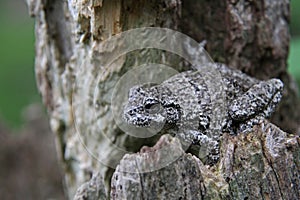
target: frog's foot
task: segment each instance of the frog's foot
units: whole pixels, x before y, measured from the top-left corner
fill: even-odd
[[[206,159],[205,164],[209,165],[213,165],[217,163],[219,161],[220,155],[220,151],[219,142],[214,141],[216,142],[212,143],[211,144],[208,148],[208,152],[207,161]]]
[[[239,97],[231,102],[229,106],[229,114],[232,119],[237,122],[245,122],[253,118],[254,123],[256,120],[256,116],[269,117],[274,111],[276,106],[280,101],[282,96],[283,84],[279,79],[271,79],[267,81],[262,81],[257,84],[253,85],[249,90]]]
[[[282,95],[283,87],[283,83],[278,79],[271,79],[267,81],[262,81],[254,85],[247,91],[243,94],[231,102],[228,107],[228,112],[229,116],[226,122],[223,126],[222,131],[234,135],[238,133],[247,133],[251,131],[254,125],[258,124],[265,118],[269,117],[275,111],[276,105],[280,102]]]
[[[271,116],[271,114],[275,111],[276,107],[280,101],[282,97],[282,92],[283,86],[282,84],[281,90],[279,90],[274,94],[272,99],[263,111],[262,110],[263,116],[267,117]]]
[[[239,124],[236,130],[236,133],[249,133],[253,130],[253,126],[256,125],[260,124],[264,119],[264,116],[262,115],[257,115],[259,116],[255,116],[255,117],[248,120],[244,122]]]
[[[216,139],[209,137],[209,134],[204,134],[201,132],[193,131],[194,138],[193,143],[193,145],[195,145],[199,146],[198,151],[196,154],[196,156],[202,160],[204,164],[211,165],[213,165],[217,163],[218,161],[220,156],[219,143],[220,138]]]
[[[199,158],[205,164],[209,165],[213,165],[218,162],[219,158],[219,137],[218,139],[214,139],[209,136],[209,134],[206,134],[198,130],[186,130],[183,132],[177,133],[176,135],[179,139],[183,148],[188,150],[189,153],[191,153]]]

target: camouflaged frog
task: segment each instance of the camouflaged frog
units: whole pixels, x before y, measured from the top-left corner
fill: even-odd
[[[270,116],[274,111],[276,106],[280,101],[282,96],[283,84],[279,79],[272,79],[265,81],[261,81],[245,74],[238,70],[232,69],[222,64],[214,64],[210,66],[220,73],[226,102],[225,113],[221,123],[222,127],[218,134],[213,136],[211,132],[212,107],[211,105],[214,100],[209,93],[208,87],[200,70],[187,71],[174,75],[160,84],[146,84],[134,86],[130,89],[128,101],[124,108],[123,118],[129,124],[139,127],[149,127],[163,124],[164,128],[192,146],[204,147],[204,162],[211,165],[219,160],[219,139],[223,132],[229,132],[233,134],[240,132],[247,132],[256,124],[261,120]]]

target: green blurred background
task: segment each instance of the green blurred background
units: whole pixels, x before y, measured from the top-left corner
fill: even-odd
[[[0,5],[0,23],[1,27],[0,36],[0,121],[4,121],[5,125],[15,128],[22,126],[22,109],[28,104],[41,101],[35,84],[34,67],[34,22],[28,15],[26,6],[24,0],[1,0]],[[300,84],[300,0],[291,0],[291,30],[292,36],[289,60],[289,71]]]
[[[28,104],[41,101],[35,84],[34,65],[34,21],[29,16],[25,2],[22,0],[1,0],[0,5],[0,23],[1,27],[0,36],[0,121],[10,127],[17,128],[22,124],[22,110]]]

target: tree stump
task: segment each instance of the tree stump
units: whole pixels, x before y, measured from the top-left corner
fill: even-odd
[[[151,198],[150,192],[160,197],[165,195],[171,198],[175,196],[194,199],[200,198],[273,199],[299,199],[299,137],[299,102],[293,82],[286,71],[289,42],[288,24],[289,20],[289,0],[237,1],[177,0],[140,1],[104,0],[69,1],[53,0],[27,0],[30,13],[36,20],[36,55],[35,70],[38,87],[48,111],[52,130],[56,135],[57,152],[64,168],[68,198],[87,199],[100,198],[130,198],[134,194],[127,189],[131,189],[142,198]],[[177,64],[177,59],[165,52],[158,53],[153,50],[134,52],[122,56],[109,66],[99,67],[99,63],[110,57],[112,49],[117,49],[122,44],[116,43],[100,55],[97,49],[108,38],[124,31],[140,27],[162,27],[180,31],[192,37],[199,42],[203,39],[207,40],[207,49],[215,61],[222,62],[259,78],[264,79],[275,77],[281,78],[285,84],[284,98],[279,110],[275,114],[273,120],[280,128],[296,135],[289,135],[272,125],[263,125],[253,130],[252,134],[235,136],[223,135],[221,148],[222,156],[219,164],[210,168],[204,167],[196,157],[186,154],[166,168],[147,174],[134,174],[141,182],[135,184],[125,179],[130,175],[117,172],[133,164],[133,160],[140,154],[126,155],[115,150],[114,144],[128,151],[137,152],[146,144],[141,140],[134,140],[119,129],[115,123],[110,108],[110,98],[113,92],[113,87],[122,75],[134,66],[147,61],[150,55],[157,62],[164,60],[179,71],[185,68]],[[99,101],[93,104],[92,88],[86,89],[87,84],[98,87]],[[154,148],[165,143],[178,144],[171,138],[164,135]],[[176,185],[171,179],[176,180],[181,189],[172,194],[175,189],[169,186]],[[95,159],[98,155],[106,158],[104,165]],[[174,145],[174,151],[181,152],[180,145]],[[90,156],[93,151],[97,156]],[[98,79],[97,83],[89,81]],[[101,80],[96,77],[101,74]]]

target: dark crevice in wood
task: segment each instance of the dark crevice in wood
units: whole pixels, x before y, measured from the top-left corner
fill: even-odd
[[[45,6],[45,16],[47,23],[48,27],[47,31],[49,36],[52,40],[57,48],[59,52],[57,54],[59,57],[61,72],[62,73],[63,72],[67,62],[69,62],[70,59],[73,54],[73,46],[71,42],[71,38],[72,34],[68,28],[69,22],[67,22],[66,15],[64,8],[64,2],[60,0],[47,0]]]

